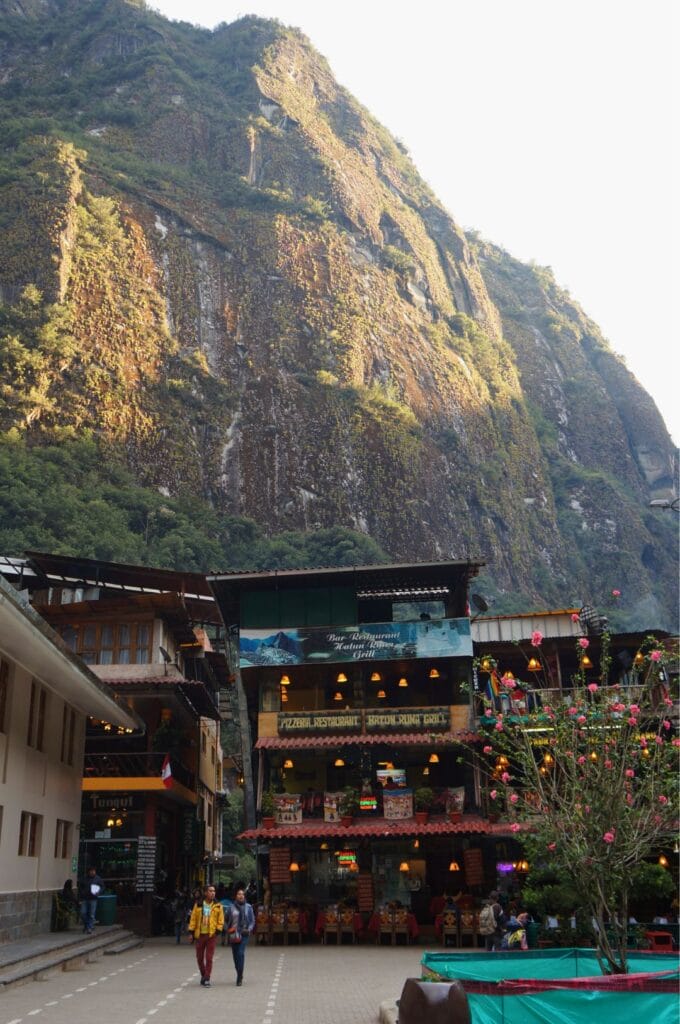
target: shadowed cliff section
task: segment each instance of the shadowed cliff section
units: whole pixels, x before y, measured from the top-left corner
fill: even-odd
[[[646,506],[673,488],[675,453],[656,408],[587,317],[544,269],[522,265],[489,243],[466,238],[390,134],[334,80],[326,62],[298,31],[252,17],[208,31],[165,20],[136,1],[0,0],[1,131],[7,141],[0,170],[3,247],[0,251],[0,352],[8,373],[0,391],[0,425],[7,436],[32,448],[92,435],[107,462],[168,498],[201,500],[215,513],[247,516],[270,534],[342,526],[360,531],[396,558],[483,557],[490,567],[482,583],[507,609],[591,600],[603,605],[612,586],[624,591],[621,624],[669,624],[677,602],[674,527]]]

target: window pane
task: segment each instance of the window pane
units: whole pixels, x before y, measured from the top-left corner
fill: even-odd
[[[102,625],[101,630],[101,647],[113,647],[113,626],[109,624],[110,625]]]
[[[130,664],[130,654],[129,649],[120,649],[118,657],[118,664]]]
[[[100,652],[99,663],[103,665],[108,665],[113,664],[113,650],[109,649],[102,649]]]
[[[136,664],[144,664],[148,662],[148,649],[145,645],[144,647],[137,647],[136,652]]]
[[[94,649],[96,646],[96,627],[93,625],[86,625],[83,630],[83,648],[90,649]]]
[[[118,638],[120,646],[129,646],[130,642],[130,628],[129,624],[121,624],[118,628]]]
[[[144,645],[148,645],[149,641],[149,624],[140,624],[137,628],[137,642],[138,646]]]
[[[77,631],[71,627],[65,627],[62,631],[62,636],[65,643],[71,650],[75,651],[77,648]]]

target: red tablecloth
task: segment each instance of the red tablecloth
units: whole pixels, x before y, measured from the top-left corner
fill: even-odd
[[[408,936],[410,940],[416,939],[419,934],[419,927],[414,914],[409,912],[407,915],[407,924]],[[367,927],[367,932],[374,935],[379,934],[380,924],[380,917],[379,913],[374,913],[369,920]]]

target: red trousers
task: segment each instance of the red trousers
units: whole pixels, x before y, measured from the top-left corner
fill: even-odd
[[[195,950],[198,967],[202,977],[209,980],[211,976],[213,960],[217,937],[216,935],[211,936],[207,935],[200,935],[195,941]]]

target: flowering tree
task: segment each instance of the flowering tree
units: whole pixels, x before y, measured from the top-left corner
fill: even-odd
[[[600,682],[588,682],[582,666],[573,680],[573,688],[551,702],[535,708],[501,712],[502,701],[485,698],[484,728],[488,737],[483,749],[490,785],[490,799],[514,819],[510,829],[520,837],[529,833],[534,847],[545,852],[545,860],[566,874],[578,895],[581,909],[592,919],[600,962],[604,973],[626,973],[628,906],[631,870],[677,832],[677,747],[668,713],[673,703],[663,685],[663,652],[653,637],[647,637],[635,661],[635,684],[630,686],[608,685],[610,664],[608,635],[601,636]],[[500,690],[511,695],[517,684],[511,675],[499,676]],[[587,637],[577,639],[577,652],[581,666],[590,643]],[[531,642],[536,655],[544,637],[536,631]],[[477,663],[489,668],[488,656]]]

